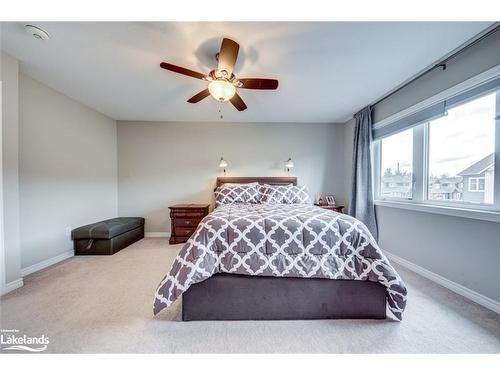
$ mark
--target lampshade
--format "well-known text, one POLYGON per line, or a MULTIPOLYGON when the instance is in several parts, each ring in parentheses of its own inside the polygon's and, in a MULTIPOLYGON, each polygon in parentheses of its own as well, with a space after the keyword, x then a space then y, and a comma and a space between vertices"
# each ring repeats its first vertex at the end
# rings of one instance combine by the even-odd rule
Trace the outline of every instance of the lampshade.
POLYGON ((228 163, 221 157, 219 165, 220 168, 226 168, 228 165, 228 163))
POLYGON ((294 167, 294 164, 291 158, 290 158, 286 161, 285 166, 285 167, 289 169, 294 167))
POLYGON ((236 92, 235 86, 229 82, 224 80, 217 80, 209 83, 208 88, 211 95, 217 100, 221 102, 225 102, 229 100, 233 97, 236 92))

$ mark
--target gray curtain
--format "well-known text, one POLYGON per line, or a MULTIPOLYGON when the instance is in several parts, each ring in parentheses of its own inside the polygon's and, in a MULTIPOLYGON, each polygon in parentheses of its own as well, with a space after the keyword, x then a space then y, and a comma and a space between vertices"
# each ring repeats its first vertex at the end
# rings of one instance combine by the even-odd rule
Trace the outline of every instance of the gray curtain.
POLYGON ((353 150, 353 162, 352 189, 349 206, 349 214, 355 217, 364 223, 373 235, 375 239, 378 239, 378 232, 373 195, 373 188, 371 158, 371 154, 370 149, 372 141, 372 109, 370 106, 363 109, 354 115, 355 123, 353 150))

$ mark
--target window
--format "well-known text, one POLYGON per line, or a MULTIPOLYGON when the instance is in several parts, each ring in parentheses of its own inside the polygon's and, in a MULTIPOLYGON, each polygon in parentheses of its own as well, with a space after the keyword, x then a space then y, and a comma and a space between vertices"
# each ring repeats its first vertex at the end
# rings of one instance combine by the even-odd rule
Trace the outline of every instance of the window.
POLYGON ((484 204, 493 204, 494 175, 495 131, 496 93, 490 94, 457 106, 449 110, 446 116, 428 123, 429 145, 428 190, 428 200, 446 200, 484 204), (487 183, 485 175, 489 175, 487 183), (461 185, 462 181, 467 182, 461 185))
POLYGON ((437 205, 500 211, 500 166, 495 166, 495 157, 500 151, 500 76, 475 86, 468 91, 459 92, 454 96, 406 116, 395 117, 397 120, 375 128, 374 156, 375 162, 375 192, 377 200, 406 200, 412 203, 426 203, 433 206, 437 205))
POLYGON ((473 178, 475 177, 469 177, 468 180, 469 181, 469 185, 468 190, 471 192, 485 192, 485 178, 483 177, 479 177, 473 178))
POLYGON ((472 191, 477 191, 477 178, 470 178, 469 181, 469 190, 472 191))
POLYGON ((412 177, 413 131, 411 129, 382 139, 381 146, 381 164, 380 195, 384 197, 389 197, 405 199, 412 199, 412 177))

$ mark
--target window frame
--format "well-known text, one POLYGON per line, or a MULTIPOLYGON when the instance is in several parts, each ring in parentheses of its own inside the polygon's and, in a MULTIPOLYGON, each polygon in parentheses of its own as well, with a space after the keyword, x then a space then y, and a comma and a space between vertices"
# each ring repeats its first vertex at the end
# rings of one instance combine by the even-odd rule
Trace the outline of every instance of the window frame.
POLYGON ((468 191, 472 192, 483 193, 485 192, 485 177, 469 177, 468 180, 468 191), (471 184, 474 180, 476 187, 475 189, 472 189, 471 184), (480 180, 482 180, 483 188, 481 191, 480 187, 480 180))
MULTIPOLYGON (((413 148, 412 199, 407 199, 392 197, 381 196, 380 191, 381 183, 382 139, 391 135, 396 134, 407 129, 405 129, 389 134, 373 141, 372 147, 373 175, 375 204, 388 202, 390 206, 393 203, 404 203, 404 206, 418 205, 438 207, 454 209, 477 210, 500 214, 500 86, 493 90, 487 90, 475 96, 461 102, 454 104, 450 109, 474 100, 491 92, 497 92, 496 99, 495 132, 495 149, 494 184, 493 203, 475 203, 446 200, 437 200, 429 199, 428 193, 429 149, 429 127, 431 119, 429 121, 413 126, 413 148)), ((477 180, 477 188, 479 188, 479 180, 477 180)), ((497 74, 495 78, 499 78, 500 74, 497 74)), ((473 192, 482 192, 478 190, 473 192)))
POLYGON ((486 193, 486 177, 478 177, 477 180, 477 191, 480 192, 486 193), (481 187, 482 184, 482 189, 481 187))
POLYGON ((469 180, 468 189, 471 192, 477 192, 477 190, 478 178, 474 177, 469 177, 468 182, 469 180), (476 183, 474 189, 473 186, 472 182, 476 183))

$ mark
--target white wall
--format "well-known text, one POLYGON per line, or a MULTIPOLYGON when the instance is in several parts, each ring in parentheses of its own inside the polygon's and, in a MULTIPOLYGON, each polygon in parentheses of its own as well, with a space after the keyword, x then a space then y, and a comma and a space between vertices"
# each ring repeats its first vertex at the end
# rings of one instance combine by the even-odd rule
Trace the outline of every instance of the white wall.
POLYGON ((3 179, 3 212, 4 218, 5 278, 6 284, 21 279, 20 248, 19 217, 19 180, 18 171, 19 167, 18 150, 18 134, 19 120, 18 122, 19 104, 18 78, 19 66, 18 61, 9 55, 2 52, 1 57, 2 101, 2 157, 3 179))
POLYGON ((212 203, 213 191, 216 177, 222 175, 217 163, 222 155, 228 162, 228 176, 285 176, 284 163, 290 156, 296 164, 292 174, 298 177, 299 184, 307 184, 313 197, 316 192, 333 193, 340 203, 344 203, 344 139, 343 126, 339 124, 289 124, 275 123, 271 124, 233 123, 182 123, 128 122, 118 121, 119 216, 145 216, 147 232, 170 232, 170 223, 168 206, 177 203, 212 203))
POLYGON ((61 254, 73 248, 70 239, 65 233, 65 227, 74 227, 117 216, 117 167, 116 122, 111 119, 20 73, 19 88, 20 127, 19 133, 21 261, 22 269, 61 254))

